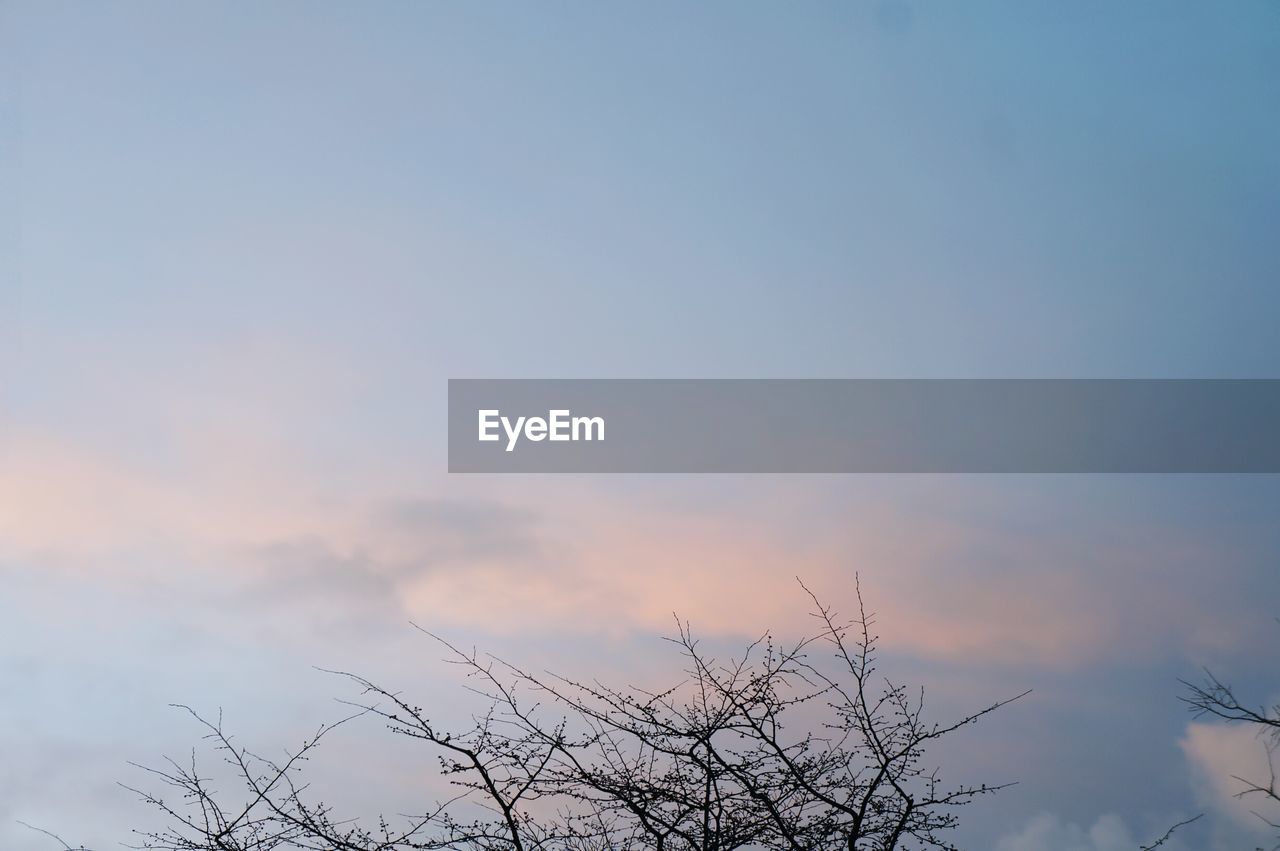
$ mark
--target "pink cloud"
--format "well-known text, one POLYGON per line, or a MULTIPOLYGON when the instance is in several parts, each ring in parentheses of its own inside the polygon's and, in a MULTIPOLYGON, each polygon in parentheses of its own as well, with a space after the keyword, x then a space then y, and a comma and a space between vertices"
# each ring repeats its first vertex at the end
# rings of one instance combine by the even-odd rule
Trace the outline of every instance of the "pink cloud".
MULTIPOLYGON (((915 502, 912 487, 858 491, 833 510, 824 485, 772 479, 725 494, 674 485, 684 504, 665 502, 607 479, 437 480, 424 484, 408 476, 326 474, 325 461, 282 449, 276 431, 243 425, 182 433, 178 457, 158 462, 14 431, 0 441, 0 552, 49 569, 100 571, 123 583, 132 575, 130 555, 160 555, 177 570, 213 572, 228 585, 252 587, 286 578, 318 609, 344 609, 356 581, 403 615, 446 628, 602 634, 667 631, 673 611, 710 634, 808 629, 806 599, 794 581, 797 575, 843 612, 852 613, 854 573, 860 573, 888 646, 930 659, 1070 667, 1109 655, 1161 652, 1176 628, 1227 645, 1239 628, 1194 610, 1185 592, 1171 592, 1170 567, 1214 557, 1165 530, 1135 529, 1114 541, 1078 541, 1071 531, 1021 533, 915 502), (321 563, 307 572, 305 554, 321 563)), ((945 497, 962 505, 969 491, 953 485, 945 497)))
POLYGON ((1271 775, 1266 746, 1268 740, 1260 736, 1257 729, 1246 725, 1189 723, 1179 746, 1192 767, 1198 796, 1204 805, 1229 817, 1242 826, 1266 833, 1268 828, 1259 815, 1273 822, 1280 822, 1280 805, 1259 795, 1239 797, 1239 793, 1247 787, 1246 781, 1265 785, 1271 775))

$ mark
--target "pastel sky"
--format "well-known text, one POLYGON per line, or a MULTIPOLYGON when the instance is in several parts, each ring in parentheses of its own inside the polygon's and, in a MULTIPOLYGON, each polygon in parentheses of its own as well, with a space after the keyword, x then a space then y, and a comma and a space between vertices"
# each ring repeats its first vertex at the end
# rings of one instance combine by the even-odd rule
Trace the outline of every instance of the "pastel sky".
MULTIPOLYGON (((199 732, 168 703, 225 711, 229 725, 262 750, 284 747, 340 713, 344 687, 314 667, 353 669, 458 714, 460 686, 409 621, 529 664, 622 679, 657 677, 673 610, 724 647, 767 628, 794 634, 808 611, 795 576, 847 611, 859 572, 897 679, 925 683, 938 718, 1031 688, 1034 694, 938 754, 956 778, 1020 782, 970 811, 958 840, 998 851, 1120 851, 1201 810, 1207 813, 1176 848, 1238 849, 1257 839, 1252 818, 1230 799, 1229 774, 1256 771, 1257 742, 1187 716, 1176 683, 1209 664, 1258 702, 1280 695, 1280 479, 1265 476, 451 477, 445 473, 445 379, 458 377, 1280 377, 1280 7, 1272 2, 538 4, 30 2, 0 3, 0 848, 33 851, 57 847, 18 819, 100 849, 155 821, 118 782, 142 782, 130 765, 188 751, 199 732)), ((349 732, 319 771, 354 812, 372 813, 425 793, 434 762, 397 748, 372 724, 349 732)))

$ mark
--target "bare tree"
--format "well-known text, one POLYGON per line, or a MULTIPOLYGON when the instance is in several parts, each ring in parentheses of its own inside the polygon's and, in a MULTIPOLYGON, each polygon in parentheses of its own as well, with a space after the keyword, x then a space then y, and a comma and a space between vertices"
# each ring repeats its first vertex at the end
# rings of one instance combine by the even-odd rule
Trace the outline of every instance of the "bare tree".
MULTIPOLYGON (((1280 803, 1280 783, 1277 772, 1277 754, 1280 750, 1280 702, 1269 707, 1264 704, 1252 705, 1238 697, 1232 686, 1222 681, 1210 671, 1206 670, 1200 683, 1181 681, 1186 691, 1182 698, 1197 718, 1210 717, 1232 724, 1242 724, 1257 730, 1265 754, 1268 776, 1264 778, 1233 777, 1241 786, 1235 797, 1244 800, 1257 801, 1275 810, 1280 803)), ((1275 832, 1273 851, 1280 848, 1280 821, 1254 808, 1253 814, 1275 832)))
POLYGON ((280 761, 257 756, 237 743, 218 720, 196 717, 236 784, 230 795, 201 772, 195 756, 148 770, 161 789, 138 792, 166 818, 163 829, 143 835, 142 847, 170 851, 274 851, 279 848, 336 851, 408 851, 412 849, 457 849, 461 851, 729 851, 742 848, 817 851, 953 848, 947 838, 961 807, 1002 786, 950 784, 925 760, 927 746, 1009 703, 1004 699, 946 723, 925 721, 923 689, 910 689, 879 674, 874 617, 861 606, 856 618, 845 622, 811 594, 815 627, 807 637, 782 646, 767 633, 736 656, 719 660, 679 621, 671 643, 683 662, 682 676, 660 691, 525 671, 497 658, 463 650, 436 638, 488 707, 463 730, 442 730, 421 706, 356 674, 335 672, 360 688, 353 717, 380 717, 394 733, 430 746, 457 794, 414 813, 365 825, 340 817, 330 805, 312 801, 302 769, 335 725, 323 727, 280 761))

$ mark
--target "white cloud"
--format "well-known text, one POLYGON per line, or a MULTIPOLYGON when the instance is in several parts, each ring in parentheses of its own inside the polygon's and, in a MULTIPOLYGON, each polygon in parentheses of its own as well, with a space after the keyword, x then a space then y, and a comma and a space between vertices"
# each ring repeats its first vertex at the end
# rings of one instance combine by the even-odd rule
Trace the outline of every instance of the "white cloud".
POLYGON ((1257 794, 1241 798, 1237 795, 1246 788, 1246 781, 1265 784, 1270 776, 1265 739, 1259 736, 1256 728, 1250 726, 1201 723, 1190 723, 1180 745, 1192 767, 1197 794, 1203 805, 1230 818, 1242 826, 1261 832, 1266 832, 1266 826, 1256 813, 1272 821, 1280 821, 1280 805, 1257 794))
MULTIPOLYGON (((1145 842, 1153 841, 1154 837, 1137 837, 1119 815, 1110 814, 1101 816, 1089 828, 1065 821, 1052 813, 1042 813, 1030 819, 1023 828, 1000 839, 995 851, 1135 851, 1145 842)), ((1174 838, 1161 847, 1172 851, 1178 851, 1187 847, 1174 838)))

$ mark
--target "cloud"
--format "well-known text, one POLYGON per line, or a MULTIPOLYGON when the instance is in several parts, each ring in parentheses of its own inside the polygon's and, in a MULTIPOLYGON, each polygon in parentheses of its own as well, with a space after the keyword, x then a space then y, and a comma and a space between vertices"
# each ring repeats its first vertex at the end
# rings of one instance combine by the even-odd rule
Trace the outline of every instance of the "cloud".
MULTIPOLYGON (((1138 527, 1095 544, 1077 541, 1074 530, 1055 528, 1019 534, 920 506, 910 484, 846 495, 834 514, 825 489, 765 488, 755 497, 708 492, 683 505, 644 500, 610 483, 566 479, 509 483, 479 489, 467 481, 409 482, 324 474, 325 461, 271 449, 275 436, 248 430, 234 441, 187 436, 163 463, 81 442, 10 431, 0 442, 0 558, 119 583, 153 583, 158 563, 193 587, 207 577, 234 604, 296 621, 311 617, 328 626, 414 619, 446 628, 504 633, 613 634, 666 631, 675 612, 704 633, 731 634, 808 629, 808 603, 793 579, 800 575, 827 601, 851 615, 854 572, 861 574, 887 646, 933 660, 1074 667, 1107 655, 1160 653, 1176 631, 1227 646, 1241 627, 1187 610, 1189 595, 1168 592, 1180 571, 1195 581, 1193 569, 1211 557, 1200 543, 1138 527), (1146 580, 1156 567, 1164 572, 1158 584, 1146 580)), ((954 505, 978 489, 953 486, 954 505)))
POLYGON ((1270 775, 1267 746, 1268 741, 1252 726, 1193 722, 1189 724, 1180 745, 1193 770, 1193 777, 1198 798, 1204 805, 1229 818, 1242 827, 1261 832, 1268 832, 1259 814, 1273 822, 1280 822, 1280 805, 1257 794, 1241 798, 1238 794, 1246 788, 1246 781, 1266 784, 1270 775))
MULTIPOLYGON (((1153 841, 1154 837, 1137 837, 1121 817, 1114 814, 1102 815, 1089 828, 1065 821, 1052 813, 1042 813, 1031 818, 1025 826, 1001 838, 996 845, 996 851, 1135 851, 1145 842, 1153 841)), ((1179 851, 1187 847, 1175 836, 1161 848, 1179 851)))
POLYGON ((818 479, 771 479, 750 485, 672 480, 655 490, 607 478, 474 479, 421 475, 425 460, 350 437, 342 413, 358 408, 360 376, 324 357, 270 345, 226 354, 189 371, 178 363, 96 374, 91 408, 117 412, 125 421, 98 433, 75 433, 19 422, 0 433, 0 560, 126 587, 173 579, 172 590, 213 587, 210 606, 234 606, 254 616, 354 630, 390 619, 505 634, 620 635, 668 630, 674 612, 703 632, 725 635, 809 629, 808 604, 796 575, 845 614, 853 613, 853 576, 860 573, 887 647, 927 659, 963 664, 1077 667, 1099 660, 1177 653, 1177 641, 1229 648, 1248 626, 1226 583, 1208 579, 1202 566, 1232 558, 1220 541, 1197 541, 1193 533, 1089 508, 1074 490, 1049 483, 1037 491, 1062 494, 1023 504, 1029 488, 957 480, 859 479, 852 487, 818 479))
POLYGON ((885 642, 933 658, 961 659, 982 656, 989 661, 1066 660, 1104 640, 1108 630, 1089 613, 1067 603, 1084 598, 1079 579, 1032 572, 1003 578, 998 593, 970 570, 946 576, 943 568, 954 530, 910 520, 892 507, 879 507, 843 524, 838 538, 818 528, 800 542, 757 507, 743 513, 679 512, 637 508, 588 493, 559 495, 560 510, 545 508, 547 514, 575 521, 571 535, 552 536, 548 527, 539 552, 524 560, 499 557, 469 560, 464 569, 428 571, 406 586, 406 605, 418 618, 464 627, 481 623, 499 632, 519 633, 531 630, 593 632, 666 631, 674 615, 690 620, 700 633, 750 634, 767 627, 789 632, 810 628, 808 599, 795 581, 798 575, 846 615, 853 614, 853 573, 862 571, 870 603, 885 626, 885 642))

